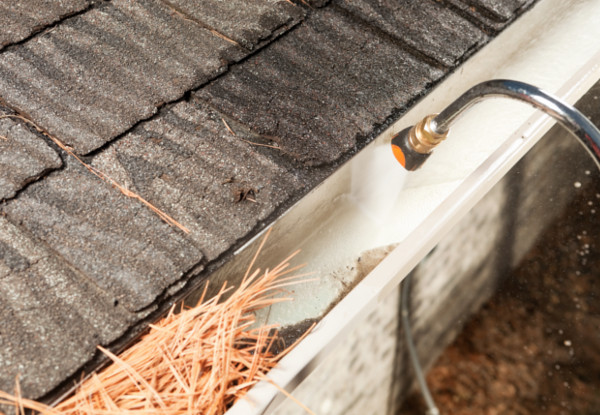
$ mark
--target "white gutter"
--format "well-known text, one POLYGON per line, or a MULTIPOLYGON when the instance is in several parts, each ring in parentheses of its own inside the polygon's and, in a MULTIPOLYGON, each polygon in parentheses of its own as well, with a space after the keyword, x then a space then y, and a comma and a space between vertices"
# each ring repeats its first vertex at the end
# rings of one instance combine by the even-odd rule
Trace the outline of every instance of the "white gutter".
MULTIPOLYGON (((548 130, 555 123, 547 116, 515 101, 490 100, 477 105, 454 125, 448 140, 439 146, 421 170, 406 175, 393 164, 380 159, 381 153, 387 151, 391 136, 398 131, 443 108, 468 88, 482 81, 495 78, 514 79, 530 83, 556 95, 569 103, 575 103, 600 77, 600 2, 595 0, 581 1, 543 0, 473 57, 374 142, 295 206, 273 225, 272 243, 262 256, 276 260, 298 248, 304 249, 300 261, 307 262, 308 271, 315 271, 322 276, 319 284, 306 286, 295 290, 293 303, 271 310, 269 320, 289 324, 319 315, 336 300, 351 281, 352 273, 339 272, 351 265, 361 252, 391 243, 399 244, 369 275, 345 296, 321 321, 311 334, 268 375, 274 382, 293 393, 294 387, 312 371, 377 302, 383 299, 437 243, 448 230, 461 219, 548 130), (366 213, 375 209, 388 218, 380 222, 366 213), (369 174, 375 166, 378 174, 369 174)), ((272 385, 263 381, 227 413, 233 415, 270 413, 285 397, 272 385)), ((245 259, 253 249, 251 245, 219 273, 223 276, 244 268, 247 263, 245 259)))

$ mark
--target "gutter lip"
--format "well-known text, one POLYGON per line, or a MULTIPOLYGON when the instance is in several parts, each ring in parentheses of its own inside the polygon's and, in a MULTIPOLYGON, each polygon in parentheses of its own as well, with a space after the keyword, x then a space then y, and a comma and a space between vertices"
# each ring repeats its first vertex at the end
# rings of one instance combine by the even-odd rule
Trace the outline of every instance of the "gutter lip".
MULTIPOLYGON (((447 196, 425 219, 410 232, 388 256, 335 306, 323 317, 310 334, 267 375, 273 382, 291 392, 327 357, 329 353, 374 306, 391 292, 452 227, 461 219, 463 213, 471 209, 506 173, 522 157, 532 148, 555 123, 553 119, 539 111, 533 112, 518 128, 447 196)), ((543 19, 562 3, 557 0, 546 0, 535 6, 447 78, 432 92, 373 142, 389 140, 394 131, 399 131, 433 110, 456 97, 465 83, 474 84, 489 78, 488 71, 494 71, 494 60, 481 65, 480 60, 484 61, 497 49, 503 49, 503 42, 510 42, 536 30, 536 25, 531 24, 531 20, 543 19), (475 69, 475 76, 470 76, 467 82, 462 75, 478 65, 489 66, 485 70, 475 69)), ((286 398, 277 388, 266 381, 261 381, 249 391, 245 399, 238 402, 228 411, 226 415, 272 414, 286 398)), ((600 78, 600 47, 596 47, 596 53, 566 80, 554 94, 572 105, 600 78)))

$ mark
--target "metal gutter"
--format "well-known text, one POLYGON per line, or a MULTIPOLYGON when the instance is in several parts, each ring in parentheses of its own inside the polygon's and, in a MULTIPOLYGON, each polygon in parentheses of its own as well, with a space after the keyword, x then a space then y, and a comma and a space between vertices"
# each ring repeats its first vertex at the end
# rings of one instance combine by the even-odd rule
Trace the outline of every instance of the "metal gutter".
MULTIPOLYGON (((377 302, 382 301, 436 244, 444 234, 500 180, 504 175, 555 123, 547 116, 516 102, 497 101, 483 103, 467 114, 453 127, 452 136, 440 146, 421 170, 408 175, 380 156, 387 150, 392 135, 429 114, 440 110, 470 86, 492 78, 513 78, 536 85, 573 104, 600 78, 600 46, 597 41, 600 34, 600 4, 596 1, 573 1, 543 0, 459 69, 374 142, 290 210, 273 225, 272 243, 261 257, 277 259, 298 248, 303 248, 299 262, 307 262, 307 271, 316 271, 321 278, 317 285, 307 285, 295 290, 296 302, 272 309, 265 319, 287 324, 318 317, 337 301, 348 286, 354 283, 350 267, 363 251, 390 244, 399 244, 382 262, 331 309, 309 336, 268 375, 274 382, 291 392, 328 354, 377 302)), ((262 382, 229 411, 229 415, 271 413, 285 397, 269 382, 262 382)), ((247 264, 247 258, 253 251, 253 243, 249 243, 233 260, 218 273, 222 278, 247 264)))

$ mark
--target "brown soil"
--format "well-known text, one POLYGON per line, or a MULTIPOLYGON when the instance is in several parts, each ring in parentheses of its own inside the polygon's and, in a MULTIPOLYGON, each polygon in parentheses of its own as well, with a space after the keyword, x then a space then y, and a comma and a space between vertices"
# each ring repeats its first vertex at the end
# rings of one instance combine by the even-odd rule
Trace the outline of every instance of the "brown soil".
MULTIPOLYGON (((466 326, 462 333, 440 358, 427 377, 434 399, 442 415, 481 414, 576 414, 585 415, 600 414, 600 185, 577 199, 562 219, 546 232, 522 263, 505 281, 496 294, 466 326)), ((399 415, 424 414, 426 409, 419 392, 415 392, 407 399, 399 415)))

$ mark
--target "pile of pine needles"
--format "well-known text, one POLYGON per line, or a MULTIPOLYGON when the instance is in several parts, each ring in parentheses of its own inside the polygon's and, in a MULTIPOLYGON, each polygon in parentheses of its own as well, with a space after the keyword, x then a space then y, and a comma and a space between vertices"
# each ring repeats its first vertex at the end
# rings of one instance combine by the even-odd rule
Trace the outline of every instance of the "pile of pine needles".
POLYGON ((266 380, 266 373, 295 345, 292 345, 276 356, 271 349, 278 338, 275 325, 256 327, 255 311, 289 299, 282 296, 288 286, 306 281, 305 275, 294 275, 300 267, 290 267, 289 261, 295 254, 287 258, 273 269, 251 271, 258 255, 257 251, 239 287, 232 289, 223 286, 216 296, 205 301, 206 289, 196 307, 182 309, 178 312, 173 308, 165 318, 150 327, 150 331, 134 345, 119 356, 99 347, 112 361, 111 365, 90 377, 78 386, 75 393, 54 408, 22 397, 18 384, 13 395, 0 391, 0 403, 15 406, 17 414, 30 410, 46 415, 123 414, 136 413, 170 415, 183 414, 223 414, 237 400, 243 397, 249 388, 261 380, 266 380))

